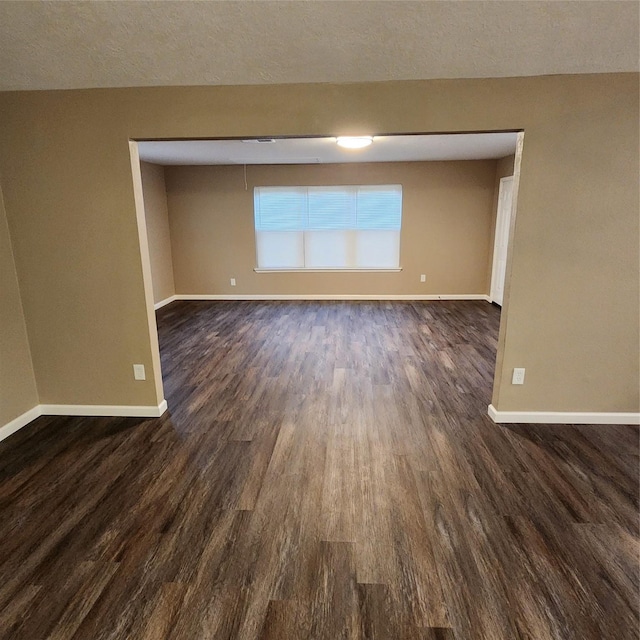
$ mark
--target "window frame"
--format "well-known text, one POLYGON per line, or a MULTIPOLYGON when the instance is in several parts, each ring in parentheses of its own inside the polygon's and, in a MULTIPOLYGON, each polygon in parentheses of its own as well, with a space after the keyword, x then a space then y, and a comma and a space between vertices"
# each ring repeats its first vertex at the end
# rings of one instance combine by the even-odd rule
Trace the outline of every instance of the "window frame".
POLYGON ((254 217, 255 265, 254 272, 259 273, 352 273, 356 272, 369 273, 383 272, 392 273, 401 272, 402 221, 404 205, 403 192, 403 185, 398 183, 394 184, 351 184, 329 185, 264 185, 254 186, 254 217), (387 231, 397 233, 397 266, 375 266, 363 267, 355 266, 317 267, 313 266, 273 267, 259 267, 259 232, 266 233, 272 231, 288 232, 301 234, 301 240, 303 248, 301 260, 306 261, 307 234, 311 234, 326 231, 347 232, 352 234, 369 231, 387 231), (303 223, 300 227, 292 229, 260 229, 258 220, 259 214, 258 203, 260 190, 279 190, 304 191, 307 208, 307 225, 309 221, 309 190, 344 190, 354 197, 355 207, 354 212, 356 223, 352 226, 323 229, 308 227, 303 223), (381 190, 385 189, 398 191, 399 197, 399 220, 397 228, 373 227, 367 227, 357 228, 357 199, 358 189, 369 190, 377 188, 381 190))

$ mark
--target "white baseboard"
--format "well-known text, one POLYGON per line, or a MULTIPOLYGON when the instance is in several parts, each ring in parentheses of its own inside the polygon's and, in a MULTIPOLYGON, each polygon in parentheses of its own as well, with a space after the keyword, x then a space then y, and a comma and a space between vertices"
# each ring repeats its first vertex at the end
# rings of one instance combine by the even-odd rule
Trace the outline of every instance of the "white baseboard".
POLYGON ((41 415, 58 415, 81 416, 146 417, 160 417, 167 409, 167 403, 165 399, 157 406, 101 405, 66 405, 50 404, 40 405, 41 415))
POLYGON ((45 415, 90 416, 121 417, 161 417, 167 409, 167 403, 164 399, 158 406, 101 405, 64 405, 50 404, 38 405, 6 424, 0 428, 0 442, 40 416, 45 415))
POLYGON ((192 300, 199 301, 216 300, 220 301, 279 300, 369 300, 373 301, 382 300, 413 300, 417 301, 440 300, 481 300, 490 302, 489 296, 485 294, 176 294, 172 299, 179 300, 192 300))
POLYGON ((599 424, 622 425, 640 425, 640 413, 610 412, 546 412, 534 411, 530 412, 518 411, 498 411, 491 403, 488 408, 488 414, 495 423, 526 423, 549 424, 599 424))
POLYGON ((0 428, 0 441, 5 439, 40 416, 41 415, 40 406, 37 405, 9 422, 0 428))
POLYGON ((154 310, 157 310, 163 307, 177 299, 175 294, 161 301, 154 304, 154 310))

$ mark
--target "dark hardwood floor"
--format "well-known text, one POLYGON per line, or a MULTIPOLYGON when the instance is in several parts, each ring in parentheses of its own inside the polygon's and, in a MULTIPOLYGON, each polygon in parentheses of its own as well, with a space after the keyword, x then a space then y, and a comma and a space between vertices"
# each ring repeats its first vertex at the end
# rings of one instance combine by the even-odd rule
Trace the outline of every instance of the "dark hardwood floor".
POLYGON ((0 638, 15 640, 151 640, 340 640, 344 639, 629 640, 638 638, 638 428, 623 426, 494 425, 487 416, 500 311, 485 302, 386 303, 294 302, 177 303, 158 311, 165 389, 170 409, 161 419, 41 418, 0 444, 0 638))

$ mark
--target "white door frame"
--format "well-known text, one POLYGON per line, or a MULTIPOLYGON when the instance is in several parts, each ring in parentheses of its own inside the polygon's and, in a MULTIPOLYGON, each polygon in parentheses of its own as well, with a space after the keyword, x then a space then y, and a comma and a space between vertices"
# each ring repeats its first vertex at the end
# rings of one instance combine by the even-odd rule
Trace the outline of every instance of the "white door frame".
POLYGON ((511 222, 514 200, 514 176, 512 175, 500 179, 495 228, 492 271, 490 291, 489 296, 492 302, 496 302, 502 306, 504 299, 504 292, 506 276, 506 254, 504 257, 504 263, 505 273, 501 275, 499 268, 499 247, 503 238, 500 237, 500 231, 506 236, 507 250, 509 241, 511 222), (511 205, 508 209, 501 207, 502 197, 501 198, 506 183, 511 183, 512 196, 511 205), (498 282, 501 277, 503 279, 502 296, 502 300, 497 301, 496 290, 498 282))

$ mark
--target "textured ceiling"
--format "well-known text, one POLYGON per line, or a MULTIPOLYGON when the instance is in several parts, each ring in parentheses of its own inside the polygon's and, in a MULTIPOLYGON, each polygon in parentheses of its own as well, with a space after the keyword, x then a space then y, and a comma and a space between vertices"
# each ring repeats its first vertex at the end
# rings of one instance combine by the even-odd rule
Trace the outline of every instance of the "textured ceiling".
POLYGON ((163 1, 16 2, 0 1, 0 90, 173 85, 199 85, 373 81, 397 79, 463 78, 638 71, 638 2, 535 1, 485 2, 480 0, 439 2, 367 1, 219 2, 163 1))
POLYGON ((515 153, 517 133, 502 133, 468 134, 375 136, 372 146, 356 150, 343 149, 337 145, 334 138, 299 138, 277 139, 272 142, 225 140, 146 141, 139 143, 140 159, 164 165, 265 164, 301 164, 324 163, 465 160, 500 158, 515 153))

